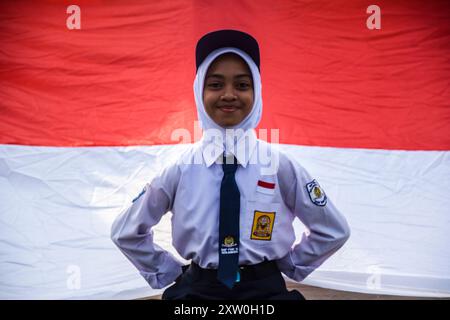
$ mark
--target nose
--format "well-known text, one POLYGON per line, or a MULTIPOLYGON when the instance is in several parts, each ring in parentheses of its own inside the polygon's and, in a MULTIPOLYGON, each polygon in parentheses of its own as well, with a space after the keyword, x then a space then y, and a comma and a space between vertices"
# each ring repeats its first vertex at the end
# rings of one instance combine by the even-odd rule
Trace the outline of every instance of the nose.
POLYGON ((237 99, 237 97, 232 90, 227 90, 220 98, 222 99, 220 100, 228 101, 232 101, 237 99))

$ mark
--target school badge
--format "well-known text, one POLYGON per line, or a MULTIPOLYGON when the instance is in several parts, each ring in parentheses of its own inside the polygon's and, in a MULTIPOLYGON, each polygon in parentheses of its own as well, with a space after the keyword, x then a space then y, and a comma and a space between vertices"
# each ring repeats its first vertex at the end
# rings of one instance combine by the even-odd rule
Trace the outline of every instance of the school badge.
POLYGON ((225 237, 222 244, 221 245, 221 254, 237 254, 239 251, 238 245, 235 241, 234 237, 230 236, 226 236, 228 237, 225 237))
POLYGON ((309 194, 311 201, 318 206, 325 206, 327 202, 327 197, 323 190, 315 179, 314 180, 306 184, 306 188, 309 194))
POLYGON ((254 210, 253 226, 252 224, 251 239, 254 240, 263 240, 270 241, 271 239, 274 222, 276 212, 265 212, 254 210))

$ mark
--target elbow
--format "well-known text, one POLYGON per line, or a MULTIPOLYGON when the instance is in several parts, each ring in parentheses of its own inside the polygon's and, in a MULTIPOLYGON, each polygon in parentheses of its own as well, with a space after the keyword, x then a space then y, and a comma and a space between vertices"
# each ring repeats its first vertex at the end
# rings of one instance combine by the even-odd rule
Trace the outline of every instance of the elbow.
POLYGON ((115 245, 118 246, 121 241, 120 232, 119 233, 119 228, 117 228, 116 222, 114 222, 111 227, 110 234, 110 238, 115 245))
POLYGON ((113 243, 117 246, 119 242, 119 238, 116 234, 112 233, 111 232, 110 238, 113 243))
POLYGON ((344 221, 341 226, 340 229, 339 235, 337 238, 338 243, 339 241, 340 246, 344 245, 347 242, 351 235, 351 232, 349 224, 348 225, 347 221, 344 221))

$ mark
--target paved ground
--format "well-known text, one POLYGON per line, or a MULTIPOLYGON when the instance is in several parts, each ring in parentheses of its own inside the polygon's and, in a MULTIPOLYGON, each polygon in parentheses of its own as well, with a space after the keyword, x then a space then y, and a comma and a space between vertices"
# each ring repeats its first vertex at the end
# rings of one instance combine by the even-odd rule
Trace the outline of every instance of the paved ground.
POLYGON ((311 300, 413 300, 424 299, 426 298, 412 297, 408 297, 387 295, 383 295, 367 294, 344 291, 333 290, 293 283, 287 282, 288 289, 297 289, 304 295, 306 299, 311 300))
MULTIPOLYGON (((304 295, 307 300, 415 300, 430 299, 432 298, 410 297, 399 296, 383 295, 375 295, 342 291, 327 289, 299 284, 287 282, 287 286, 289 290, 296 289, 300 291, 304 295)), ((147 298, 149 299, 160 299, 160 295, 147 298)))

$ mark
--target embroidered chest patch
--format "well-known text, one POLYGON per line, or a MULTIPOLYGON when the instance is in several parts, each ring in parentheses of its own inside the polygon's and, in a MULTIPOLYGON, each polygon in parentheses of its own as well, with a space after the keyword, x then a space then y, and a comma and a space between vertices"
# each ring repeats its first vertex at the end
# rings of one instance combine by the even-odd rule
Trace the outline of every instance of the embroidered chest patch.
POLYGON ((323 190, 320 186, 316 180, 312 180, 312 181, 306 184, 306 188, 309 194, 311 201, 315 204, 319 206, 325 206, 327 202, 327 197, 323 190))
POLYGON ((258 192, 267 194, 271 195, 275 194, 275 183, 265 182, 267 181, 258 180, 257 185, 257 190, 258 192))
POLYGON ((275 217, 276 212, 264 212, 255 210, 254 213, 252 228, 251 233, 251 240, 264 240, 269 241, 271 240, 274 223, 275 217))

